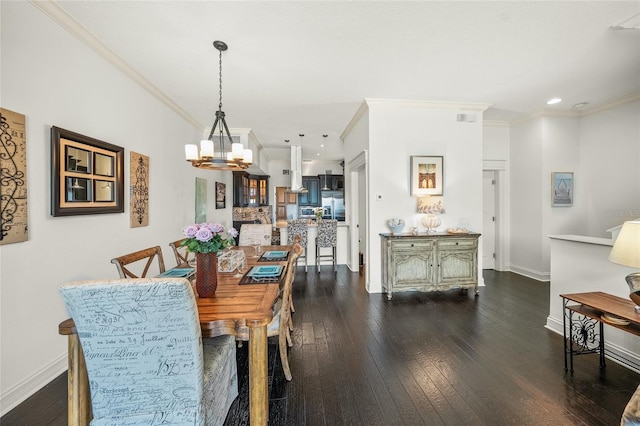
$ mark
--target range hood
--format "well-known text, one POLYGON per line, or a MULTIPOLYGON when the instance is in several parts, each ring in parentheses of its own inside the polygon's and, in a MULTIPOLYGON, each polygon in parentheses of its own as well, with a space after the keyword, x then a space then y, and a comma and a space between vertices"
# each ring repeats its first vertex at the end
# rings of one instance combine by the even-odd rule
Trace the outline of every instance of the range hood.
POLYGON ((302 161, 301 157, 302 147, 300 146, 291 146, 290 185, 288 192, 295 193, 304 193, 309 191, 302 186, 302 174, 301 167, 302 161))

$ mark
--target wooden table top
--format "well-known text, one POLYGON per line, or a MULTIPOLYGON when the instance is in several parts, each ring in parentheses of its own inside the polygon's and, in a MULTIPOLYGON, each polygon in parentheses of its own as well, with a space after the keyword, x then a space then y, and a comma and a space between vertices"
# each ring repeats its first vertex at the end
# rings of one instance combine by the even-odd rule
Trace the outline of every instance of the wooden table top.
POLYGON ((562 294, 559 296, 564 298, 600 311, 608 313, 635 323, 640 323, 640 315, 634 311, 635 305, 630 299, 617 296, 602 292, 586 292, 584 293, 562 294))
MULTIPOLYGON (((214 297, 208 298, 196 298, 203 337, 211 337, 226 334, 234 334, 238 325, 259 326, 268 324, 272 318, 272 308, 278 294, 279 288, 279 283, 259 284, 239 284, 241 277, 237 277, 235 273, 218 273, 218 285, 214 297)), ((259 256, 256 256, 254 247, 246 246, 241 246, 246 255, 248 266, 275 264, 286 265, 288 261, 270 262, 258 262, 259 256)), ((68 319, 59 324, 59 335, 76 334, 75 325, 72 319, 68 319)), ((263 246, 262 251, 277 250, 290 251, 291 246, 263 246)))

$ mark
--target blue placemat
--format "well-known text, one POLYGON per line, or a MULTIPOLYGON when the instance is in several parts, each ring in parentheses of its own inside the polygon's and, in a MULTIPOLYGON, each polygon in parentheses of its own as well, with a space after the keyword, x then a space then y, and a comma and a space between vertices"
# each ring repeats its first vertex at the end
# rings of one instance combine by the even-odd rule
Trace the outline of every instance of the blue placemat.
POLYGON ((159 277, 188 277, 194 274, 195 272, 195 268, 172 268, 156 276, 159 277))
POLYGON ((265 251, 258 260, 258 262, 273 262, 286 261, 288 258, 289 252, 287 251, 265 251))
POLYGON ((240 280, 239 284, 262 284, 279 283, 281 279, 284 268, 282 265, 264 265, 262 266, 254 266, 240 280))

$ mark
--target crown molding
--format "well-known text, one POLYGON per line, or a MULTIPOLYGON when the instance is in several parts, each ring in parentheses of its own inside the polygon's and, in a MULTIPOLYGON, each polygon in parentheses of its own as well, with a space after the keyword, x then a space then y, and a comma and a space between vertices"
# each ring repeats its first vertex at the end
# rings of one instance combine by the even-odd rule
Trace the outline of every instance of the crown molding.
POLYGON ((474 111, 483 112, 492 105, 488 103, 476 103, 454 102, 425 101, 423 100, 409 100, 387 99, 365 98, 365 102, 370 106, 379 105, 392 105, 400 107, 405 107, 444 110, 455 110, 474 111))
POLYGON ((53 0, 29 0, 30 3, 75 37, 118 69, 157 99, 162 103, 175 112, 186 121, 198 129, 204 129, 204 126, 147 80, 118 56, 74 18, 63 9, 53 0))
POLYGON ((625 97, 608 103, 599 107, 588 110, 581 113, 581 116, 587 116, 591 114, 599 112, 631 102, 635 101, 640 100, 640 93, 636 93, 625 97))
POLYGON ((361 102, 361 103, 356 112, 349 122, 340 136, 340 140, 344 143, 344 140, 354 127, 356 124, 364 115, 369 109, 366 99, 361 102))
POLYGON ((503 120, 483 120, 483 126, 486 127, 510 127, 511 123, 509 121, 503 120))

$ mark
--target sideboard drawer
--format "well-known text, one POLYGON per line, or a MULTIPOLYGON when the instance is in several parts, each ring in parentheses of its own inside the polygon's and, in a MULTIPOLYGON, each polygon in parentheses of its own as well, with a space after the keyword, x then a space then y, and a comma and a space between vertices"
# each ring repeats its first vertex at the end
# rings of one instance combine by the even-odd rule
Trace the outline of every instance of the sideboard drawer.
POLYGON ((467 249, 468 248, 473 248, 477 246, 477 239, 468 239, 446 238, 438 241, 438 248, 445 249, 454 248, 458 247, 467 249))
POLYGON ((398 241, 392 241, 391 244, 394 250, 400 250, 409 249, 413 251, 416 250, 432 250, 434 246, 434 241, 416 240, 402 240, 398 241))

